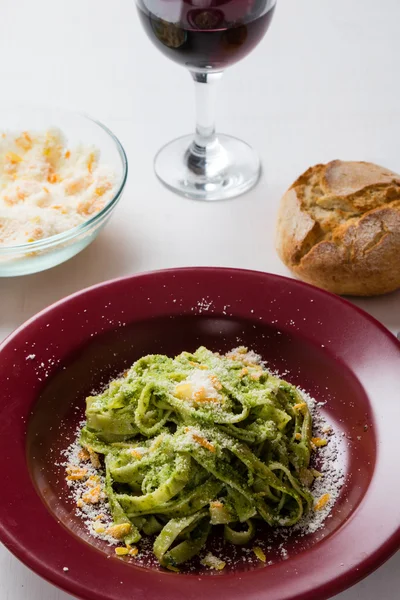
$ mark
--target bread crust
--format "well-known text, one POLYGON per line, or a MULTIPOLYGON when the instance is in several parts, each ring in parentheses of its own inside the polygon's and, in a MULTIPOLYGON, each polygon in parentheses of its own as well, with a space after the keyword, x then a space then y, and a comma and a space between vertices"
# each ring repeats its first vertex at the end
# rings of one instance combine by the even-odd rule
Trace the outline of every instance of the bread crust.
POLYGON ((400 287, 400 175, 372 163, 333 161, 325 165, 320 164, 310 168, 294 182, 282 198, 278 214, 276 244, 279 257, 295 275, 303 280, 340 295, 372 296, 390 292, 400 287))

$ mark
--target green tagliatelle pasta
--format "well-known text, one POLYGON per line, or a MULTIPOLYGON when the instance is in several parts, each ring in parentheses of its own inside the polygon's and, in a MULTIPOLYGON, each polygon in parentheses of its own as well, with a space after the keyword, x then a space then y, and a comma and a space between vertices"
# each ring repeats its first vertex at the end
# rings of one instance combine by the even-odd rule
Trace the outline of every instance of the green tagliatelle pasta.
POLYGON ((123 377, 112 382, 103 394, 87 398, 86 425, 81 432, 80 443, 87 448, 105 456, 106 490, 114 524, 128 524, 125 544, 137 543, 143 535, 157 534, 153 551, 162 566, 174 569, 202 551, 212 526, 222 526, 227 542, 244 545, 254 536, 256 520, 264 520, 270 527, 295 525, 314 502, 309 490, 313 476, 309 469, 312 423, 307 405, 296 388, 266 371, 252 353, 241 347, 223 357, 202 347, 192 354, 185 351, 174 359, 159 355, 151 355, 138 360, 123 377))

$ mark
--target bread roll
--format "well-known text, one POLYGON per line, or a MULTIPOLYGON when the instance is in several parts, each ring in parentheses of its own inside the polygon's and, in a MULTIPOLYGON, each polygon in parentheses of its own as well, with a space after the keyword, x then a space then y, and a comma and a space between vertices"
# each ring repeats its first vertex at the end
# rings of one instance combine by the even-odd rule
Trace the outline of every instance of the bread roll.
POLYGON ((332 292, 343 295, 372 296, 390 292, 400 287, 400 175, 374 164, 363 162, 345 162, 337 160, 324 165, 320 164, 312 167, 299 177, 282 198, 277 223, 277 251, 282 260, 293 273, 301 279, 332 292))

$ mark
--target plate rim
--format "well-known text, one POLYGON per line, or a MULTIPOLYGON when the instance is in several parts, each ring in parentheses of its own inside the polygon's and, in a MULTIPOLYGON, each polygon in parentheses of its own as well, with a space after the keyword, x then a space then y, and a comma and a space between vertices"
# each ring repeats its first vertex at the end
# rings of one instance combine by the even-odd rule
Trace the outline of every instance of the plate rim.
POLYGON ((335 300, 353 309, 379 328, 382 332, 389 335, 397 343, 400 350, 400 340, 383 324, 369 313, 346 298, 323 289, 303 281, 287 276, 254 269, 249 269, 232 267, 214 266, 191 266, 187 267, 171 267, 163 269, 149 270, 143 271, 106 280, 76 291, 52 303, 30 317, 6 336, 0 343, 0 352, 5 345, 23 329, 30 324, 55 308, 75 298, 103 287, 130 280, 172 273, 195 272, 228 272, 270 277, 277 280, 282 280, 290 285, 294 284, 335 300))

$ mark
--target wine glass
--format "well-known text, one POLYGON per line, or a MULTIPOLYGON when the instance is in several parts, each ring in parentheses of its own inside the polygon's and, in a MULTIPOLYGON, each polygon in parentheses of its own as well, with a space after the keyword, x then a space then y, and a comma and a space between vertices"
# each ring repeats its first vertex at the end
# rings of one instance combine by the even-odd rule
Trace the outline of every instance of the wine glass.
POLYGON ((189 198, 208 201, 232 198, 247 191, 257 183, 260 173, 260 163, 257 155, 248 144, 231 136, 216 134, 214 118, 214 105, 216 86, 226 67, 238 61, 249 53, 260 41, 269 27, 277 0, 136 0, 140 18, 146 33, 152 41, 166 56, 188 68, 195 83, 196 95, 196 134, 181 137, 169 143, 160 150, 155 159, 155 171, 160 180, 170 189, 189 198))

